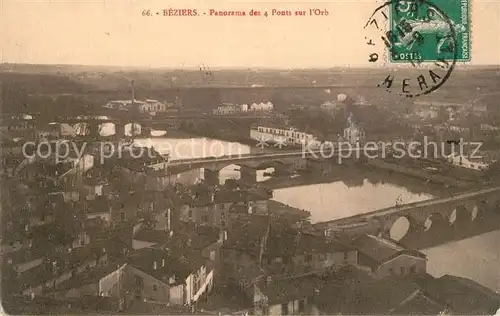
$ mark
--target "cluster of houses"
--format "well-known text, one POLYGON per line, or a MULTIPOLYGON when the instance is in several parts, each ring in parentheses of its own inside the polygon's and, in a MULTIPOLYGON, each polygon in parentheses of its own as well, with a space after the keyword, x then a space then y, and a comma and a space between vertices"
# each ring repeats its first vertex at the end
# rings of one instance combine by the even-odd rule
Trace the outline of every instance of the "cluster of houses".
MULTIPOLYGON (((279 126, 269 126, 258 126, 250 128, 250 139, 260 142, 265 142, 268 144, 275 144, 279 146, 306 146, 309 148, 317 148, 324 143, 311 133, 304 132, 293 128, 283 128, 279 126)), ((360 145, 364 143, 366 139, 365 131, 362 127, 358 125, 349 117, 347 126, 343 131, 343 135, 339 135, 338 139, 329 141, 340 142, 345 142, 351 145, 360 145)))
MULTIPOLYGON (((489 313, 500 306, 498 296, 468 280, 449 276, 436 279, 427 275, 425 255, 418 251, 410 250, 386 237, 362 233, 351 236, 322 230, 307 222, 307 216, 294 217, 275 211, 271 191, 258 186, 241 183, 220 186, 217 181, 209 181, 205 169, 169 166, 166 158, 159 154, 142 157, 124 155, 101 164, 90 155, 70 155, 62 162, 49 155, 42 159, 22 160, 11 173, 2 175, 2 225, 0 246, 2 253, 2 305, 21 315, 31 311, 72 314, 76 312, 191 314, 200 313, 202 309, 217 311, 230 305, 227 301, 217 304, 215 299, 224 289, 239 301, 236 311, 246 310, 255 315, 342 314, 413 314, 429 311, 433 315, 449 311, 461 314, 489 313), (474 297, 475 305, 463 306, 463 295, 474 297)), ((313 136, 295 131, 259 127, 257 131, 279 135, 299 140, 313 136)))
POLYGON ((320 145, 321 143, 314 135, 291 128, 286 129, 277 127, 263 126, 258 126, 250 129, 250 138, 258 142, 261 141, 283 145, 296 146, 306 145, 315 147, 320 145))
POLYGON ((136 110, 141 113, 146 113, 152 115, 159 113, 168 112, 170 108, 174 107, 174 102, 167 102, 163 103, 159 101, 150 99, 146 99, 145 101, 135 100, 116 100, 110 101, 102 106, 105 108, 120 111, 129 111, 136 110))
POLYGON ((249 104, 242 104, 224 103, 215 109, 213 110, 213 114, 218 115, 225 115, 244 112, 257 112, 262 111, 266 112, 273 111, 274 107, 272 102, 266 102, 254 103, 256 102, 249 104))

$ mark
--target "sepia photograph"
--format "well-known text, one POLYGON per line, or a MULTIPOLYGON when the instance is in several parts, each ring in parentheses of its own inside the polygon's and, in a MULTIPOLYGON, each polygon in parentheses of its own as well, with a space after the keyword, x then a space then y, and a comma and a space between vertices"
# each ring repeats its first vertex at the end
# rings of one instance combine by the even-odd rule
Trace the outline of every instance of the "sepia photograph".
POLYGON ((500 0, 184 0, 4 0, 0 2, 0 307, 2 315, 208 315, 218 316, 317 315, 500 315, 500 0))

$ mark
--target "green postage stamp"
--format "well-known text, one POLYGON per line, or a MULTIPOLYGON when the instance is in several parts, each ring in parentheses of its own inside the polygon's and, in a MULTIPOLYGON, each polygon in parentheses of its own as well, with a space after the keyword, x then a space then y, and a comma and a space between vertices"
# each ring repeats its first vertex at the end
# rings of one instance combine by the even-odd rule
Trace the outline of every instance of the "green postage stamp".
POLYGON ((466 62, 471 60, 470 11, 470 0, 411 0, 405 1, 397 0, 390 2, 389 34, 392 42, 389 58, 391 62, 401 63, 408 62, 432 62, 440 60, 454 60, 458 62, 466 62))

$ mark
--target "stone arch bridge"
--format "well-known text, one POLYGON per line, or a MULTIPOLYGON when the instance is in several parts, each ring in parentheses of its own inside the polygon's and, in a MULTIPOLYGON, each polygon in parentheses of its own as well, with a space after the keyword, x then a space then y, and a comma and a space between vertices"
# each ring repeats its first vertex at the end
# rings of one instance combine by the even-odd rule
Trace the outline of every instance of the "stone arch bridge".
POLYGON ((500 187, 489 187, 452 195, 448 197, 439 198, 391 207, 336 220, 314 224, 316 228, 322 230, 336 230, 351 233, 366 233, 382 235, 396 240, 407 241, 416 248, 425 247, 464 238, 470 237, 500 228, 500 187), (400 238, 395 238, 392 234, 392 230, 402 221, 406 222, 408 226, 406 233, 400 238), (423 241, 426 234, 434 239, 433 241, 423 241))

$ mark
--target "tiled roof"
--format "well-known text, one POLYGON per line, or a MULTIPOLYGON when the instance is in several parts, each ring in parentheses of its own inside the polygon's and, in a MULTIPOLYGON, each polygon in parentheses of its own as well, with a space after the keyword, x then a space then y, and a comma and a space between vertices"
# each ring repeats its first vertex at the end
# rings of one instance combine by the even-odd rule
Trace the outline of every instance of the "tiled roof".
MULTIPOLYGON (((390 277, 384 279, 376 280, 363 271, 352 268, 345 268, 329 278, 327 287, 321 289, 316 301, 317 307, 321 312, 331 314, 356 315, 362 315, 369 314, 382 315, 387 314, 405 303, 410 297, 416 293, 421 291, 420 287, 410 278, 390 277)), ((414 311, 410 314, 420 314, 420 311, 414 311)))
POLYGON ((269 236, 267 240, 266 247, 264 254, 264 257, 285 257, 294 256, 297 242, 297 231, 293 229, 289 228, 277 228, 273 225, 270 230, 269 236))
POLYGON ((219 240, 220 234, 220 230, 216 228, 207 226, 195 226, 191 223, 185 222, 180 222, 179 225, 178 230, 175 235, 179 238, 188 239, 190 240, 190 247, 194 249, 203 249, 215 243, 219 240))
POLYGON ((17 264, 44 257, 53 250, 53 246, 50 243, 45 242, 41 243, 37 243, 36 247, 27 248, 23 248, 17 251, 12 252, 4 255, 5 261, 11 259, 13 264, 17 264))
POLYGON ((199 270, 201 266, 205 264, 205 260, 200 253, 186 249, 172 249, 168 250, 153 248, 142 248, 130 254, 128 262, 137 268, 151 275, 159 280, 167 282, 171 276, 175 276, 177 282, 184 282, 187 276, 194 272, 199 270), (156 262, 156 270, 154 267, 154 262, 156 262), (165 261, 165 265, 163 267, 163 260, 165 261))
POLYGON ((194 194, 192 204, 199 206, 203 206, 215 203, 230 203, 252 201, 260 201, 267 200, 271 197, 263 190, 256 190, 252 189, 248 190, 236 190, 222 189, 220 190, 216 190, 213 194, 213 202, 212 199, 212 193, 207 191, 208 192, 199 192, 198 194, 194 194))
POLYGON ((311 234, 301 233, 299 239, 299 241, 297 245, 296 252, 301 253, 309 252, 320 253, 345 252, 352 249, 352 248, 333 240, 328 240, 323 236, 319 236, 311 234))
POLYGON ((63 175, 67 172, 72 169, 72 163, 61 163, 57 164, 40 162, 36 162, 28 165, 23 169, 23 172, 27 171, 31 171, 43 177, 58 178, 63 175))
POLYGON ((103 196, 100 196, 93 200, 87 200, 80 202, 75 203, 74 208, 76 209, 80 209, 85 210, 85 213, 90 214, 108 212, 111 204, 107 197, 103 196))
POLYGON ((473 281, 465 278, 449 275, 445 275, 437 279, 429 277, 418 282, 432 298, 449 306, 454 313, 465 315, 480 315, 484 314, 493 315, 500 307, 500 294, 473 281))
POLYGON ((352 248, 339 242, 331 240, 327 240, 324 236, 305 233, 299 231, 295 229, 289 228, 282 229, 273 227, 269 235, 266 246, 266 250, 264 256, 273 258, 274 257, 285 257, 308 253, 327 253, 344 252, 352 249, 352 248))
POLYGON ((363 235, 353 240, 352 246, 357 249, 362 257, 360 260, 373 267, 377 267, 382 263, 399 255, 404 253, 413 256, 419 257, 425 259, 425 255, 420 252, 406 249, 401 245, 391 240, 371 235, 363 235))
POLYGON ((135 235, 133 239, 136 240, 150 242, 161 243, 165 243, 169 238, 169 234, 165 231, 161 230, 147 229, 142 229, 135 235))
POLYGON ((57 261, 58 272, 55 274, 48 269, 45 264, 41 264, 20 274, 18 281, 21 289, 25 289, 29 287, 35 287, 44 283, 65 272, 70 271, 76 266, 81 265, 86 261, 95 259, 99 256, 104 254, 101 247, 97 247, 93 244, 78 248, 69 253, 52 253, 50 256, 52 261, 57 261))
POLYGON ((317 275, 307 275, 302 277, 278 279, 268 281, 266 278, 261 281, 257 285, 261 291, 268 299, 268 304, 278 304, 287 303, 293 300, 308 298, 312 296, 325 285, 325 280, 317 275))
POLYGON ((435 301, 431 298, 421 291, 416 291, 405 300, 398 306, 388 312, 388 314, 395 315, 438 315, 447 310, 444 304, 435 301))
POLYGON ((78 288, 84 285, 91 284, 95 284, 99 282, 103 278, 111 273, 115 271, 125 264, 125 260, 117 260, 112 262, 107 263, 105 266, 93 268, 90 270, 79 274, 61 283, 56 286, 56 291, 66 291, 74 288, 78 288))
POLYGON ((253 215, 255 216, 247 216, 245 222, 234 222, 228 234, 228 238, 222 247, 225 249, 230 249, 239 250, 255 256, 259 255, 260 249, 260 244, 262 240, 267 234, 270 222, 270 218, 266 216, 253 215))
POLYGON ((60 253, 56 253, 50 256, 53 260, 56 259, 67 261, 70 267, 71 266, 80 264, 88 259, 96 258, 105 254, 106 254, 109 249, 107 241, 100 241, 96 242, 93 242, 84 246, 73 249, 71 252, 60 253))

